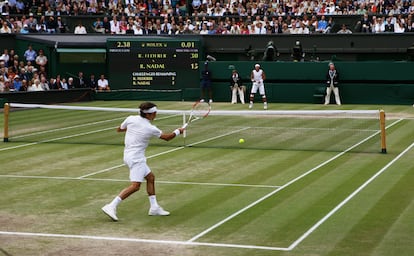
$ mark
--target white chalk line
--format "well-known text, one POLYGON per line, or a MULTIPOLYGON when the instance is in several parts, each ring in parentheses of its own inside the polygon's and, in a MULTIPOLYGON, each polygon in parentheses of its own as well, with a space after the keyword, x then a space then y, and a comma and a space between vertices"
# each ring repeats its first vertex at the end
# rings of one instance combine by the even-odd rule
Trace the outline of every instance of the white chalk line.
MULTIPOLYGON (((155 183, 164 184, 170 184, 191 185, 212 186, 235 187, 242 187, 265 188, 277 188, 281 186, 272 185, 250 184, 228 183, 224 183, 202 182, 196 182, 174 181, 165 181, 159 180, 155 183)), ((117 179, 95 178, 89 178, 71 177, 49 176, 40 176, 18 175, 0 175, 1 178, 31 179, 35 179, 66 180, 77 180, 92 181, 115 182, 127 182, 130 180, 124 179, 117 179)))
MULTIPOLYGON (((0 149, 0 152, 3 151, 20 148, 45 143, 61 140, 71 138, 82 136, 109 130, 114 129, 116 129, 116 127, 110 127, 108 128, 100 129, 92 131, 81 133, 54 138, 30 143, 23 144, 15 146, 3 148, 0 149)), ((44 134, 46 133, 50 133, 62 130, 72 129, 84 126, 97 124, 100 122, 94 122, 86 124, 80 125, 79 125, 63 128, 51 130, 41 132, 37 132, 40 133, 44 134)), ((173 116, 168 116, 157 119, 160 120, 171 118, 177 116, 175 115, 171 115, 173 116)), ((101 122, 109 122, 114 120, 116 119, 109 119, 100 121, 101 122)), ((22 135, 18 136, 15 137, 26 137, 22 135)))
POLYGON ((287 251, 288 248, 278 247, 261 246, 249 245, 235 244, 217 243, 195 242, 169 240, 142 239, 138 238, 107 237, 103 236, 79 235, 60 234, 42 233, 18 232, 4 231, 0 231, 0 235, 19 236, 45 237, 54 238, 61 238, 84 239, 95 240, 118 241, 134 242, 143 243, 170 244, 174 245, 195 246, 225 247, 230 248, 256 249, 265 250, 270 250, 287 251))
MULTIPOLYGON (((370 139, 380 133, 380 131, 378 131, 357 143, 340 153, 325 161, 292 180, 282 186, 267 194, 253 202, 241 209, 222 220, 211 226, 188 240, 189 242, 193 242, 198 239, 220 226, 237 216, 270 197, 287 187, 317 170, 345 154, 346 153, 362 144, 370 139)), ((386 128, 388 128, 402 121, 404 119, 399 119, 391 124, 386 128)))
MULTIPOLYGON (((222 243, 209 243, 192 241, 201 237, 200 234, 187 241, 156 240, 141 239, 133 238, 104 237, 94 236, 68 235, 56 234, 32 233, 18 232, 0 231, 0 234, 7 235, 33 236, 54 237, 90 239, 100 240, 123 241, 157 243, 165 244, 188 245, 193 245, 223 247, 245 248, 254 249, 288 251, 293 249, 329 217, 320 220, 311 231, 309 230, 291 245, 288 248, 282 247, 258 246, 252 245, 226 244, 222 243)), ((377 132, 363 140, 319 165, 275 190, 267 195, 256 201, 243 209, 248 209, 291 184, 304 177, 323 166, 370 139, 380 132, 377 132)), ((365 186, 367 185, 384 171, 397 160, 396 158, 401 156, 411 148, 414 144, 414 143, 398 156, 385 167, 367 181, 365 186)), ((391 127, 404 119, 400 119, 385 128, 391 127)), ((360 192, 362 189, 352 192, 352 197, 360 192)), ((347 201, 345 202, 341 202, 338 206, 342 207, 347 201)), ((210 227, 208 232, 202 231, 203 235, 212 230, 210 227)), ((238 211, 236 215, 232 215, 236 216, 242 212, 238 211)), ((230 219, 226 218, 226 222, 230 219)))
POLYGON ((295 241, 287 248, 290 250, 292 250, 305 239, 314 231, 334 214, 359 193, 373 181, 384 172, 398 160, 406 153, 412 148, 414 147, 414 143, 413 143, 408 147, 406 149, 393 159, 369 179, 354 191, 346 198, 333 209, 314 225, 295 241))

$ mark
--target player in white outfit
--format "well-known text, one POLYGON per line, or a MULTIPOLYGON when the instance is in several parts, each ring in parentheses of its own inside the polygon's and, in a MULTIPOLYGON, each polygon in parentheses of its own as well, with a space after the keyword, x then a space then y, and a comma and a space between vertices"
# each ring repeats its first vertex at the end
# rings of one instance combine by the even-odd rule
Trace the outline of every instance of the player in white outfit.
POLYGON ((102 207, 103 212, 109 216, 112 220, 117 221, 118 219, 116 212, 117 206, 128 197, 140 189, 140 185, 145 179, 147 184, 146 188, 149 197, 150 205, 149 215, 161 215, 163 216, 171 214, 169 212, 164 210, 157 202, 155 192, 155 177, 146 163, 145 151, 152 136, 168 141, 183 133, 184 129, 183 128, 179 128, 170 133, 164 133, 150 122, 155 119, 157 112, 156 104, 149 102, 145 102, 140 105, 140 115, 128 116, 117 129, 118 132, 126 132, 124 141, 125 145, 124 152, 124 163, 129 167, 130 171, 129 177, 131 182, 129 186, 122 190, 119 195, 114 198, 112 202, 102 207))
POLYGON ((253 103, 255 94, 259 89, 259 94, 261 95, 264 105, 264 109, 267 109, 267 100, 265 92, 264 81, 266 79, 265 72, 261 69, 259 64, 255 64, 255 69, 252 70, 251 75, 252 87, 250 95, 250 100, 249 109, 253 108, 253 103))

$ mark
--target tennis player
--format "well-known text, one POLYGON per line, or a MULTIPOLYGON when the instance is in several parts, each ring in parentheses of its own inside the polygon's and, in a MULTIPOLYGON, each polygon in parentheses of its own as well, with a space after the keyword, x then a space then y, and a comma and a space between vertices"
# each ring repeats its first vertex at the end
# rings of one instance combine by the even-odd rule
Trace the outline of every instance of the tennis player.
POLYGON ((253 103, 255 94, 259 89, 259 94, 261 95, 265 111, 267 108, 267 99, 265 93, 264 81, 266 77, 264 72, 261 68, 259 64, 255 64, 255 68, 252 70, 251 75, 252 86, 250 96, 250 100, 249 109, 253 108, 253 103))
POLYGON ((117 129, 118 132, 126 132, 124 141, 125 145, 124 152, 124 162, 130 169, 130 177, 131 184, 120 192, 120 194, 114 198, 112 202, 102 207, 103 212, 109 216, 112 220, 117 221, 118 219, 116 212, 118 206, 121 202, 140 189, 141 183, 146 180, 147 186, 146 186, 150 204, 149 215, 152 216, 166 216, 170 214, 169 212, 164 210, 157 202, 155 192, 155 177, 146 163, 145 151, 149 143, 150 137, 157 137, 163 140, 168 141, 183 133, 184 129, 183 128, 179 128, 170 133, 164 133, 151 123, 155 118, 157 114, 157 108, 155 104, 150 102, 145 102, 140 105, 140 115, 135 115, 127 117, 117 129))

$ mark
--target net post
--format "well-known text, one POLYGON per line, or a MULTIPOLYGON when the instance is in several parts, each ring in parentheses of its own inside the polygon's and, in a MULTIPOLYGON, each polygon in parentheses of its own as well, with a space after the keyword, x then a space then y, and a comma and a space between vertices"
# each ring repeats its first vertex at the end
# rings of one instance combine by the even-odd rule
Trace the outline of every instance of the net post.
POLYGON ((387 153, 386 144, 386 137, 385 120, 385 112, 384 110, 380 110, 379 114, 380 116, 380 125, 381 143, 381 153, 387 153))
POLYGON ((9 125, 9 115, 10 105, 7 103, 5 103, 4 106, 4 135, 3 142, 7 142, 9 141, 8 137, 9 137, 8 131, 9 125))

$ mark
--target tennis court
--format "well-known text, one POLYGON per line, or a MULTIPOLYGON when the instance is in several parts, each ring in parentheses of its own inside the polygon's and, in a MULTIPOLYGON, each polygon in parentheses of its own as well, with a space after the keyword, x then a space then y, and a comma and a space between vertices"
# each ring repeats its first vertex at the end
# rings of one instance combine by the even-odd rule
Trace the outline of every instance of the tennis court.
MULTIPOLYGON (((212 115, 191 125, 186 135, 169 142, 154 140, 147 151, 148 163, 156 177, 158 202, 172 214, 167 217, 151 217, 147 215, 149 205, 144 185, 141 190, 122 203, 118 209, 119 222, 113 222, 101 212, 101 207, 114 198, 128 183, 128 168, 122 164, 123 135, 115 132, 116 128, 129 113, 93 111, 45 109, 15 109, 10 113, 9 142, 0 144, 1 167, 0 172, 0 255, 345 255, 413 255, 414 215, 413 159, 414 155, 414 109, 410 106, 396 106, 346 105, 339 107, 302 104, 271 104, 269 110, 373 110, 384 109, 386 113, 387 154, 382 154, 378 119, 371 116, 330 116, 325 113, 311 116, 233 115, 212 115), (239 144, 239 138, 245 139, 245 143, 239 144)), ((184 116, 178 114, 160 114, 154 124, 168 132, 182 125, 184 116)), ((76 106, 135 108, 139 103, 124 101, 77 103, 76 106)), ((159 109, 187 111, 191 106, 191 102, 157 102, 159 109)), ((247 106, 213 103, 213 110, 234 111, 246 110, 247 106)))

